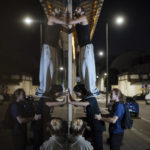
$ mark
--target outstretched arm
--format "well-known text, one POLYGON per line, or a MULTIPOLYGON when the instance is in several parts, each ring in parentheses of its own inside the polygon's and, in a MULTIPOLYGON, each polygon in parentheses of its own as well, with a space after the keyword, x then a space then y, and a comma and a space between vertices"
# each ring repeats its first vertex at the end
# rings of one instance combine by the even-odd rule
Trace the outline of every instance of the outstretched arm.
POLYGON ((88 22, 86 16, 82 16, 78 18, 73 20, 69 20, 69 24, 71 25, 81 23, 84 25, 88 24, 88 22))
POLYGON ((65 20, 61 19, 60 19, 56 17, 51 16, 49 17, 48 18, 48 23, 46 24, 50 25, 57 24, 66 25, 66 20, 64 19, 65 20))
POLYGON ((75 101, 71 95, 69 93, 68 98, 68 103, 76 106, 87 107, 89 105, 91 104, 88 102, 79 102, 75 101))
POLYGON ((66 104, 67 100, 66 99, 66 97, 63 102, 46 102, 45 105, 47 105, 49 107, 56 106, 60 106, 66 104))
POLYGON ((101 117, 101 115, 95 115, 95 119, 104 121, 105 122, 111 123, 115 124, 117 122, 118 118, 118 116, 108 117, 110 118, 101 117))

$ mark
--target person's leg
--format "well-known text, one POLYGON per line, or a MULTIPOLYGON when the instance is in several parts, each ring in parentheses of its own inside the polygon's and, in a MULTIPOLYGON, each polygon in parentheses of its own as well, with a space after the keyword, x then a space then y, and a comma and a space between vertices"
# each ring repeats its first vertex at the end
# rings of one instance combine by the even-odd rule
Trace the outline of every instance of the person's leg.
POLYGON ((85 55, 86 46, 85 48, 85 46, 80 49, 79 62, 79 71, 81 83, 85 84, 85 80, 86 70, 85 55))
POLYGON ((14 149, 17 150, 25 150, 27 142, 26 140, 27 140, 25 135, 21 135, 13 134, 13 139, 14 149))
POLYGON ((103 150, 103 132, 99 131, 95 131, 94 134, 94 138, 93 136, 94 140, 94 150, 103 150))
POLYGON ((122 144, 123 136, 125 134, 122 133, 118 133, 120 134, 111 134, 110 137, 110 150, 120 150, 121 142, 122 144))
POLYGON ((40 69, 39 78, 40 84, 39 91, 41 91, 41 93, 44 93, 46 90, 47 74, 48 68, 50 56, 50 52, 49 45, 45 44, 44 43, 42 50, 40 64, 40 69))
POLYGON ((96 88, 96 73, 95 64, 94 51, 93 44, 88 44, 87 46, 86 44, 85 57, 86 60, 85 60, 87 68, 87 75, 85 75, 89 78, 86 80, 86 84, 85 84, 87 88, 90 92, 94 94, 100 91, 96 88))
POLYGON ((56 48, 52 47, 50 47, 51 51, 50 67, 50 82, 49 91, 51 89, 52 85, 55 85, 58 77, 58 54, 56 53, 58 53, 56 48))
POLYGON ((33 150, 39 150, 40 146, 42 143, 42 134, 40 130, 34 130, 33 133, 34 137, 33 142, 33 150))

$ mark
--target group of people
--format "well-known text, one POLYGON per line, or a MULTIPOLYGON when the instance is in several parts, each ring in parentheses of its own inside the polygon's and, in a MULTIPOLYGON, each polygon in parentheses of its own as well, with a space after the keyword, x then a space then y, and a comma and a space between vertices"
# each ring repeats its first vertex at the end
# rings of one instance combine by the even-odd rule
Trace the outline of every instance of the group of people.
POLYGON ((96 76, 95 61, 94 56, 93 45, 90 38, 90 30, 87 17, 86 16, 83 8, 79 6, 75 10, 75 15, 73 20, 72 18, 67 15, 66 14, 63 18, 61 17, 62 11, 58 8, 54 8, 52 15, 48 17, 47 25, 45 27, 43 46, 41 54, 40 65, 40 71, 39 75, 40 87, 37 89, 36 94, 37 97, 47 96, 52 87, 52 85, 56 84, 57 77, 58 59, 57 52, 59 48, 59 34, 62 29, 65 32, 70 33, 76 29, 78 44, 80 47, 79 65, 80 71, 79 70, 80 74, 81 83, 85 84, 85 85, 89 92, 96 96, 100 94, 100 92, 96 86, 96 76), (70 30, 69 25, 76 25, 75 28, 73 26, 70 30))
POLYGON ((14 100, 10 108, 10 112, 12 116, 14 124, 12 130, 13 141, 15 150, 25 150, 27 143, 27 123, 31 123, 32 130, 33 136, 33 150, 68 150, 66 149, 73 150, 103 150, 103 132, 106 131, 105 122, 109 122, 109 132, 110 150, 119 150, 123 139, 124 133, 124 129, 121 124, 121 121, 124 115, 125 111, 122 100, 123 100, 123 95, 119 89, 113 89, 111 93, 111 98, 114 102, 113 108, 110 117, 106 118, 102 116, 99 106, 95 97, 89 92, 87 90, 83 84, 77 84, 73 90, 76 96, 81 99, 80 101, 73 98, 68 89, 65 93, 59 84, 52 88, 51 98, 48 99, 44 98, 40 98, 36 103, 33 108, 33 114, 30 116, 26 116, 24 112, 26 112, 24 106, 25 97, 25 93, 23 89, 18 89, 14 92, 13 99, 14 100), (70 135, 68 135, 68 126, 66 121, 60 118, 53 118, 51 115, 55 106, 63 106, 66 104, 70 104, 76 106, 80 106, 84 108, 86 116, 85 118, 78 118, 72 121, 70 131, 70 135), (65 97, 64 101, 57 101, 56 98, 62 95, 66 96, 65 97), (90 134, 87 133, 90 132, 90 134))
POLYGON ((32 115, 26 116, 25 103, 24 105, 25 97, 25 93, 23 89, 17 89, 14 93, 13 97, 13 101, 10 108, 10 112, 13 119, 13 126, 12 133, 15 150, 25 150, 27 143, 27 123, 31 123, 32 130, 33 136, 33 150, 103 150, 103 133, 106 129, 105 122, 107 122, 111 125, 109 126, 110 144, 110 150, 119 150, 123 139, 124 131, 121 125, 121 121, 124 115, 125 111, 122 100, 123 100, 122 94, 120 90, 116 89, 112 90, 111 95, 111 99, 115 102, 110 117, 106 118, 102 115, 96 98, 100 93, 96 85, 96 75, 93 45, 90 38, 90 31, 87 17, 83 8, 79 6, 75 9, 75 13, 74 19, 67 17, 62 18, 60 9, 56 8, 53 9, 52 15, 48 17, 48 21, 45 30, 43 48, 42 48, 40 64, 40 72, 39 76, 40 86, 36 91, 36 96, 41 97, 38 101, 33 103, 32 115), (56 85, 57 73, 56 69, 58 64, 57 52, 58 48, 59 34, 60 30, 63 30, 69 33, 73 31, 73 30, 67 27, 70 25, 75 25, 78 40, 78 44, 80 47, 79 63, 80 67, 80 73, 81 83, 76 85, 73 90, 76 96, 82 100, 80 101, 75 100, 70 93, 69 89, 64 92, 61 85, 56 85), (66 104, 70 104, 76 106, 83 107, 85 112, 86 116, 85 118, 78 118, 72 121, 70 129, 70 135, 68 135, 68 131, 67 122, 60 118, 52 118, 51 115, 55 106, 62 106, 66 104), (62 95, 65 96, 64 101, 57 101, 56 99, 62 95), (50 78, 48 81, 48 75, 49 74, 50 78), (90 134, 87 133, 90 131, 90 134))

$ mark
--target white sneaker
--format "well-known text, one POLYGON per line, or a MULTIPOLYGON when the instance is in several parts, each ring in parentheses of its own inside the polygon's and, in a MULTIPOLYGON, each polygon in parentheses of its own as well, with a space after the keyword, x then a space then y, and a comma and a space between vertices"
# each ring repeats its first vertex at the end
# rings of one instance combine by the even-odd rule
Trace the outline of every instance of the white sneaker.
POLYGON ((98 88, 97 87, 93 93, 92 92, 93 96, 98 97, 96 96, 100 96, 100 92, 98 88))

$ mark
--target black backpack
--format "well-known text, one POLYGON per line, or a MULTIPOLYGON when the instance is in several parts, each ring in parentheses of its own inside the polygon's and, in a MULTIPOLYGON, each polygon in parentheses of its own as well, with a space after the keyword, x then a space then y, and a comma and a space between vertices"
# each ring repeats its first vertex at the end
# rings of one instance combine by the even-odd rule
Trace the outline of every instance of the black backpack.
POLYGON ((11 113, 11 108, 12 104, 9 104, 9 105, 6 111, 3 122, 3 128, 7 130, 8 129, 13 129, 14 125, 14 121, 13 117, 11 113))
POLYGON ((121 125, 123 129, 131 129, 133 125, 133 121, 130 114, 128 107, 124 104, 123 103, 125 111, 125 112, 123 117, 121 121, 121 125))

